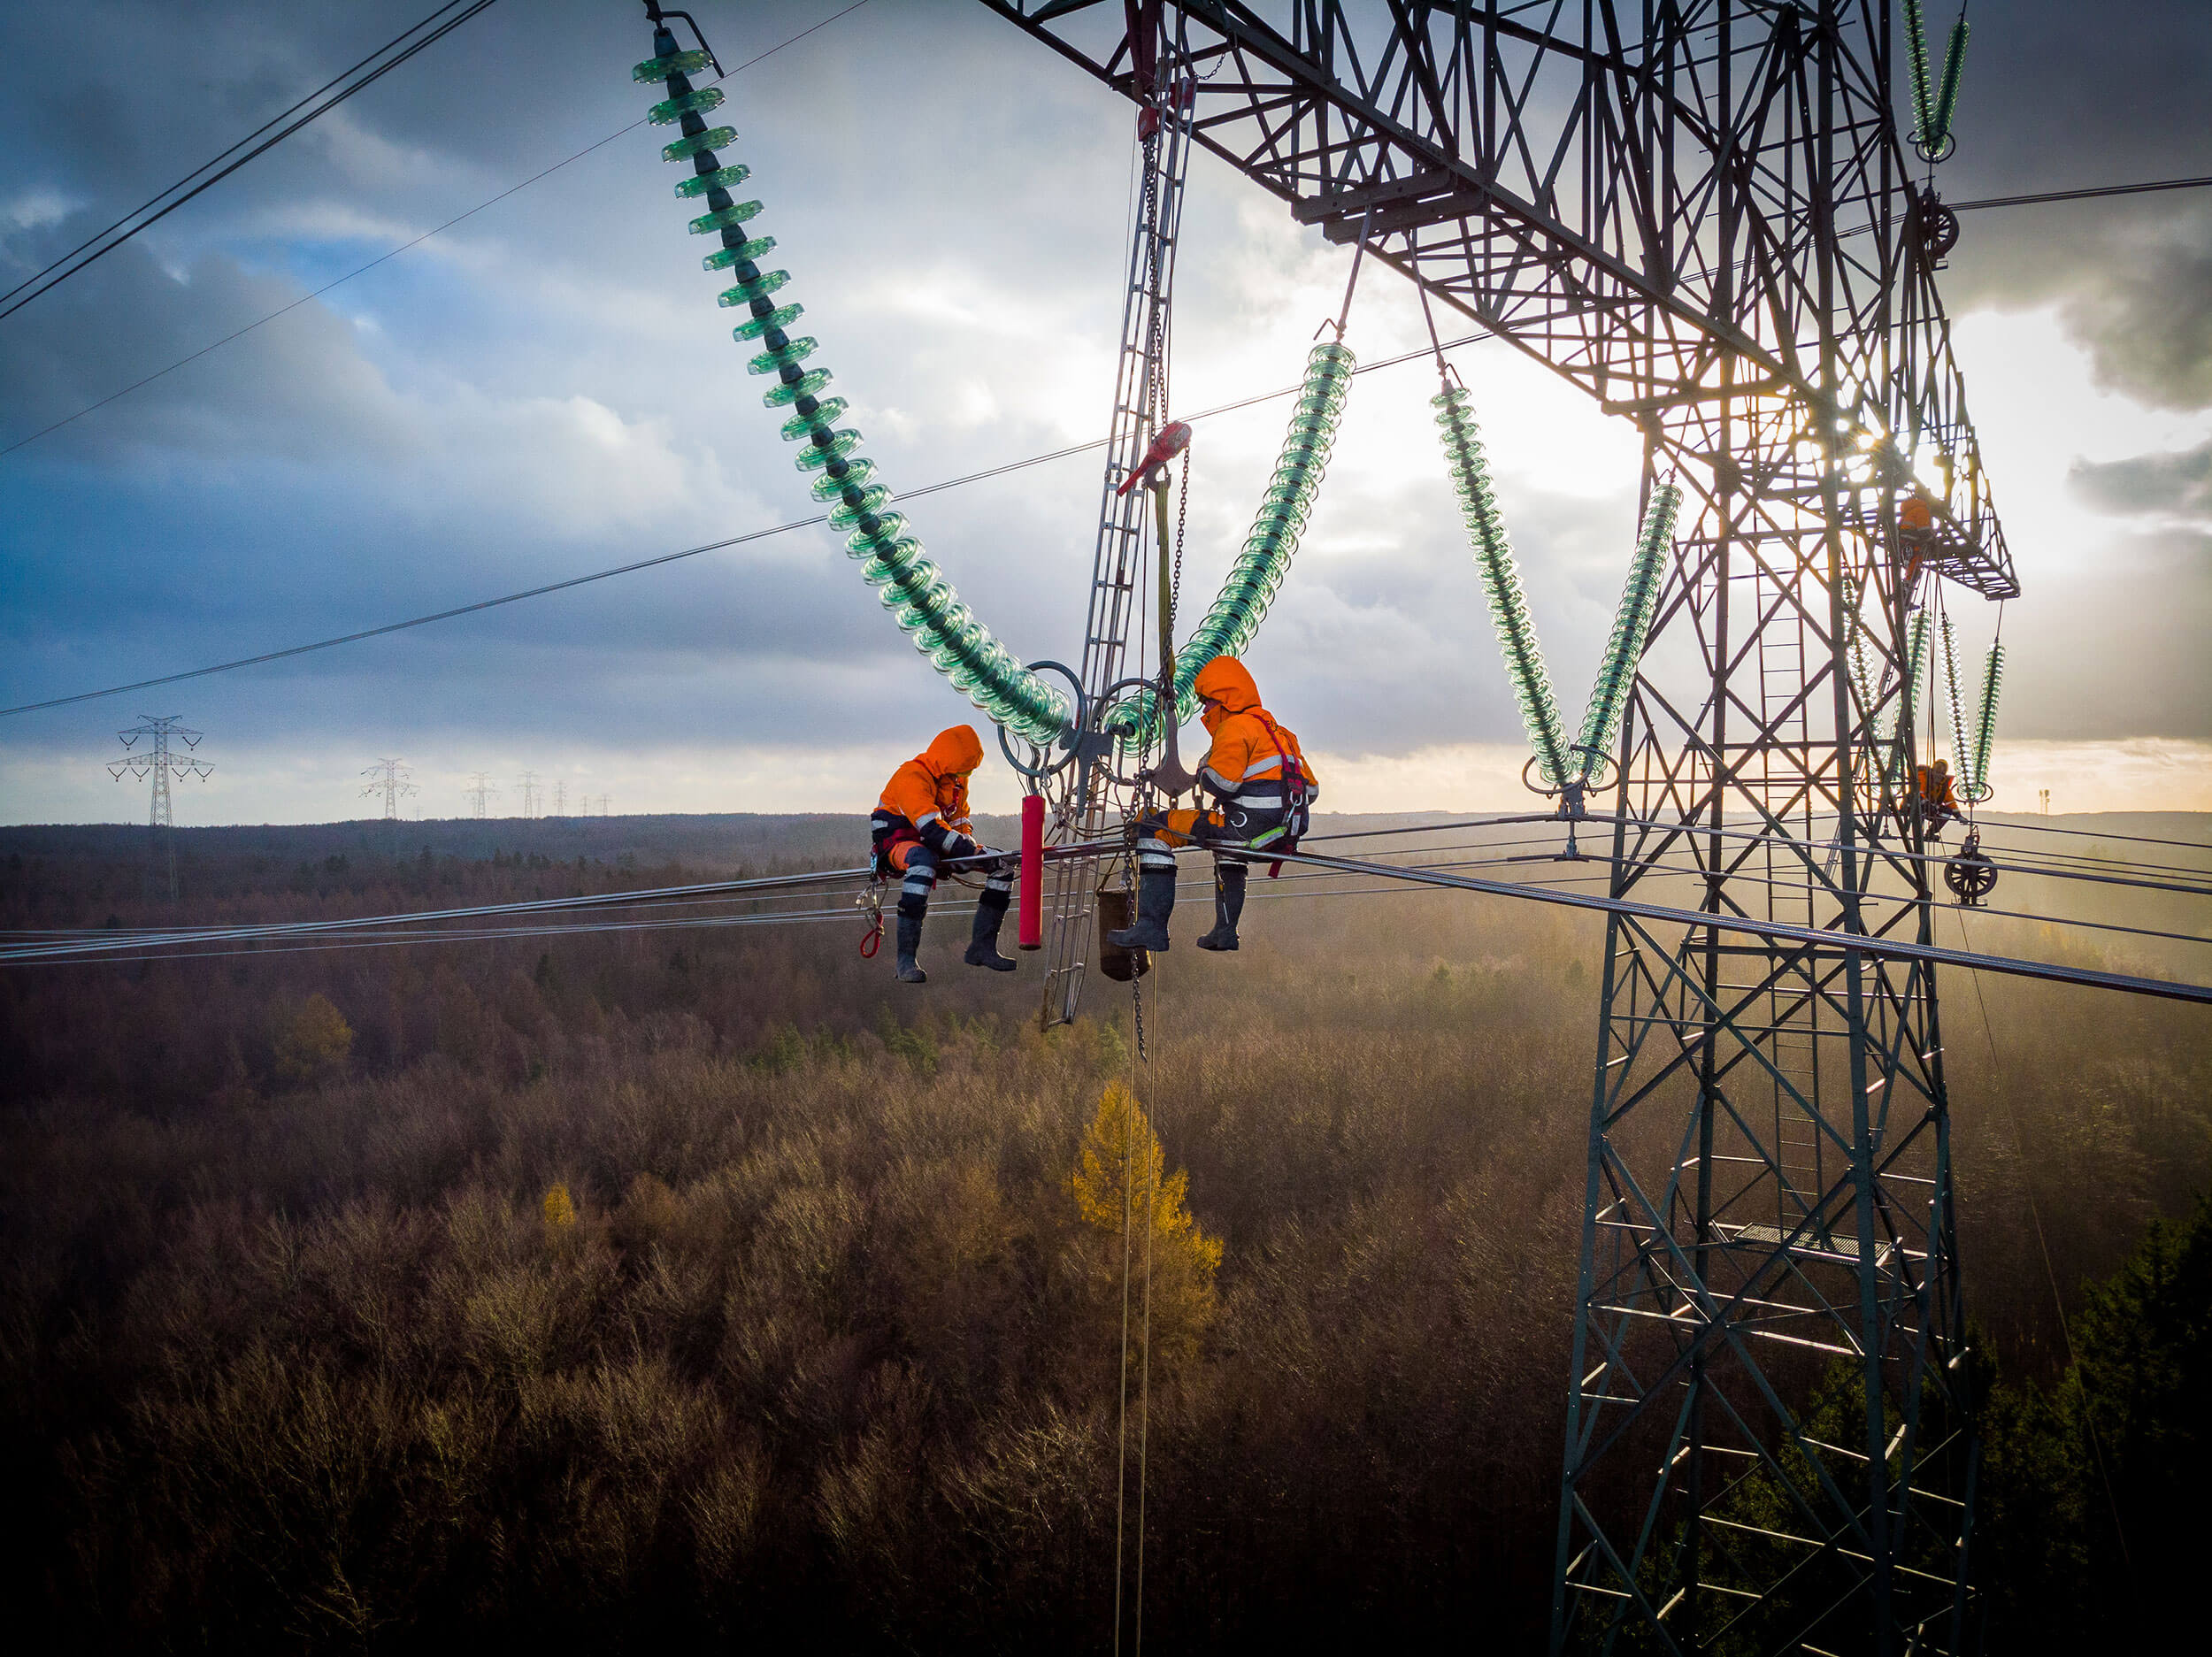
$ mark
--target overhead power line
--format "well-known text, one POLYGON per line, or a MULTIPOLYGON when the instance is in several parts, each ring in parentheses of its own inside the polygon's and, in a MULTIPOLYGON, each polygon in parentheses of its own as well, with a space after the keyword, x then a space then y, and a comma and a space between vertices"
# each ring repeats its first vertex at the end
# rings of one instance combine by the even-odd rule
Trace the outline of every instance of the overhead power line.
POLYGON ((201 166, 0 296, 0 318, 5 318, 116 249, 140 233, 366 88, 495 3, 489 0, 449 0, 447 4, 201 166), (457 15, 446 16, 458 5, 465 6, 457 15))
MULTIPOLYGON (((411 629, 821 525, 827 517, 817 515, 403 620, 192 670, 111 687, 0 709, 0 718, 60 707, 254 666, 411 629)), ((899 493, 900 500, 915 499, 1103 448, 1110 440, 1102 437, 899 493)), ((1294 385, 1239 399, 1185 417, 1194 422, 1301 393, 1303 385, 1294 385)), ((1432 357, 1426 348, 1359 366, 1354 372, 1364 373, 1432 357)), ((1444 344, 1447 351, 1490 338, 1487 333, 1476 333, 1444 344)))
POLYGON ((1258 861, 1284 861, 1363 876, 1386 878, 1493 895, 1513 897, 1692 927, 1747 934, 1819 949, 1854 950, 1871 955, 1954 966, 2212 1005, 2212 986, 2094 970, 2061 964, 1947 949, 1910 940, 1758 920, 1741 915, 1691 909, 1591 894, 1565 892, 1533 884, 1512 883, 1308 853, 1266 854, 1258 861))
MULTIPOLYGON (((447 220, 222 337, 0 449, 1 458, 111 403, 328 293, 503 201, 646 124, 642 117, 591 143, 447 220)), ((728 71, 726 78, 736 75, 867 4, 870 0, 857 1, 728 71)))
POLYGON ((2212 186, 2212 176, 2206 176, 1998 197, 1943 203, 1955 211, 2026 205, 2176 190, 2212 186))

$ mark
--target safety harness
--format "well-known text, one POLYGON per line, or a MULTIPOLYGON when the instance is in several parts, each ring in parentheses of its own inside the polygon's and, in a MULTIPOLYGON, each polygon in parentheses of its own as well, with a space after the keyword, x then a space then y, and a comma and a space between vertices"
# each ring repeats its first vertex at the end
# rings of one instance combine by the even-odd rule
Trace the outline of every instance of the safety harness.
MULTIPOLYGON (((1249 710, 1267 731, 1281 767, 1280 782, 1260 785, 1271 791, 1280 786, 1280 805, 1271 798, 1266 809, 1280 810, 1283 821, 1251 838, 1236 843, 1248 850, 1271 848, 1286 852, 1295 851, 1299 840, 1310 828, 1312 781, 1289 744, 1285 742, 1275 722, 1263 709, 1249 710)), ((1237 793, 1225 799, 1224 803, 1251 807, 1258 802, 1248 800, 1248 791, 1240 784, 1237 793)), ((1279 860, 1269 864, 1269 878, 1278 878, 1282 865, 1279 860)))

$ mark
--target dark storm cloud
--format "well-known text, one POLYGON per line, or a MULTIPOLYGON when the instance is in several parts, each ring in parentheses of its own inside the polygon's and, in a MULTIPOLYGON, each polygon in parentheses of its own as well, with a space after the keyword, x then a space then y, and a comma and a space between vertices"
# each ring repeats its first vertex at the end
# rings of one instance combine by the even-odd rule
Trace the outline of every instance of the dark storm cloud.
MULTIPOLYGON (((2212 173, 2212 134, 2204 119, 2206 88, 2212 83, 2212 10, 2198 0, 2139 0, 2125 6, 2087 6, 2065 0, 2023 0, 2017 4, 1976 8, 1957 121, 1958 153, 1937 170, 1935 182, 1946 198, 1962 201, 2212 173)), ((2154 405, 2186 409, 2212 405, 2212 208, 2208 190, 1967 212, 1944 290, 1953 314, 1982 303, 2057 304, 2072 335, 2089 350, 2102 383, 2154 405)), ((1939 5, 1930 25, 1939 33, 1948 26, 1939 5)))
POLYGON ((2078 494, 2100 510, 2118 514, 2162 514, 2212 519, 2212 441, 2187 450, 2141 456, 2109 464, 2078 462, 2070 472, 2069 482, 2078 494))

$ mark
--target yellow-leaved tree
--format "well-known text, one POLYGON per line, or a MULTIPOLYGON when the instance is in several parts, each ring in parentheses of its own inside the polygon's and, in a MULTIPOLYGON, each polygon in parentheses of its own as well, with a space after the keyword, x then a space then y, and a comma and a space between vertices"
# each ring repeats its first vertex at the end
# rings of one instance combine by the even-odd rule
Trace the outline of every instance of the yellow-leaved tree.
POLYGON ((274 1072, 280 1083, 303 1088, 336 1079, 345 1072, 354 1033, 337 1007, 320 993, 315 993, 278 1024, 271 1041, 274 1072))
POLYGON ((1084 1254, 1104 1310, 1118 1317, 1125 1222, 1130 1277, 1132 1362, 1140 1357, 1144 1322, 1142 1303, 1149 1217, 1150 1345, 1155 1379, 1166 1365, 1193 1354, 1215 1310, 1213 1279, 1223 1255, 1223 1243, 1202 1231, 1187 1206, 1188 1175, 1185 1170, 1166 1171, 1164 1148, 1135 1094, 1119 1083, 1109 1084, 1085 1136, 1071 1183, 1077 1208, 1089 1235, 1084 1254))

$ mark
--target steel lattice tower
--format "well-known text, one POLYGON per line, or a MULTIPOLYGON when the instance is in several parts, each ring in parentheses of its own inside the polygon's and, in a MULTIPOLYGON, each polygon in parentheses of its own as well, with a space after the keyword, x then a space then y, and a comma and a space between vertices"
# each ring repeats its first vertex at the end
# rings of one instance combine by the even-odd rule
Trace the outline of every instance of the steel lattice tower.
MULTIPOLYGON (((1707 911, 1929 941, 1932 920, 1903 671, 1908 614, 1932 578, 1999 598, 2016 591, 1936 295, 1937 214, 1911 180, 1894 90, 1891 9, 1875 0, 1555 4, 1169 3, 1197 77, 1194 137, 1339 242, 1353 241, 1642 428, 1647 481, 1671 471, 1696 510, 1678 545, 1600 810, 1615 817, 1613 892, 1690 896, 1707 911), (1939 546, 1913 559, 1895 541, 1895 503, 1917 475, 1935 496, 1939 546)), ((1562 1497, 1553 1645, 1665 1651, 1955 1652, 1967 1618, 1972 1472, 1936 982, 1931 967, 1614 917, 1607 932, 1562 1497)), ((1129 96, 1127 32, 1159 27, 1157 4, 983 1, 1129 96)))
POLYGON ((382 819, 390 823, 399 820, 398 802, 401 797, 416 794, 419 790, 410 779, 409 768, 399 759, 382 757, 361 774, 369 779, 359 791, 363 797, 383 796, 382 819))
POLYGON ((212 774, 211 763, 196 758, 173 755, 170 745, 173 739, 181 740, 188 749, 195 748, 204 733, 181 725, 181 716, 142 717, 140 725, 117 733, 127 749, 134 750, 107 766, 117 781, 127 775, 152 781, 150 809, 149 870, 165 855, 170 901, 174 901, 178 895, 174 848, 165 832, 173 828, 171 777, 204 779, 212 774), (137 751, 136 745, 141 737, 149 739, 148 748, 137 751))

